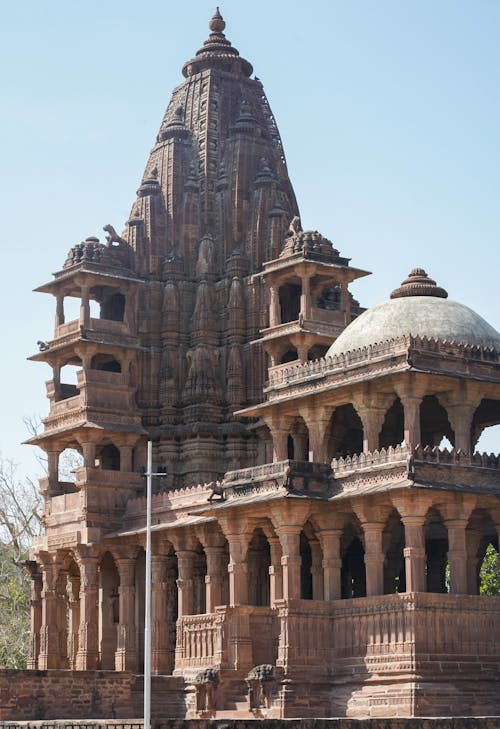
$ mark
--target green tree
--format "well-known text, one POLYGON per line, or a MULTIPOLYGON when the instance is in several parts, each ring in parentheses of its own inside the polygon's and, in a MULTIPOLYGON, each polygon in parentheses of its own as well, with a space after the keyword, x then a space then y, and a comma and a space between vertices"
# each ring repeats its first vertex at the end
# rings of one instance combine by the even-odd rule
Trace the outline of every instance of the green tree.
POLYGON ((480 570, 480 594, 496 596, 500 595, 500 563, 499 554, 491 544, 488 545, 480 570))
POLYGON ((30 584, 24 565, 32 539, 39 534, 41 529, 41 501, 36 482, 29 479, 18 479, 15 465, 10 461, 0 457, 0 668, 25 668, 29 644, 30 616, 30 584))

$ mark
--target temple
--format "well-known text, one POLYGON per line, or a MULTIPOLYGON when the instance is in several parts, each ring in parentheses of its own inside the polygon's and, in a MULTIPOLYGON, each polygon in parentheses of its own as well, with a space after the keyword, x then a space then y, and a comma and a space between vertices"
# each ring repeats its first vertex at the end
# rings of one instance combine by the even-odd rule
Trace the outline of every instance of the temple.
POLYGON ((209 38, 182 70, 184 81, 173 91, 123 232, 106 225, 106 241, 91 237, 72 247, 61 269, 37 291, 55 296, 55 333, 31 359, 48 363, 54 374, 46 384, 49 409, 42 432, 31 440, 47 454, 49 472, 42 482, 44 534, 31 548, 31 639, 28 669, 37 670, 38 704, 23 709, 25 716, 130 716, 136 709, 144 667, 145 479, 147 441, 153 440, 155 478, 152 501, 152 628, 153 716, 230 718, 470 716, 500 714, 500 598, 479 595, 479 571, 488 546, 497 550, 500 525, 500 458, 474 449, 484 428, 500 423, 500 334, 469 308, 454 301, 422 268, 415 268, 382 304, 365 311, 351 295, 349 284, 369 273, 354 266, 322 233, 302 229, 277 125, 260 81, 224 34, 225 23, 218 10, 211 20, 209 38), (40 693, 53 676, 59 686, 91 686, 92 702, 66 705, 65 689, 49 700, 40 693), (82 456, 72 480, 63 480, 59 461, 67 448, 82 456), (65 379, 70 367, 76 368, 76 381, 65 379))

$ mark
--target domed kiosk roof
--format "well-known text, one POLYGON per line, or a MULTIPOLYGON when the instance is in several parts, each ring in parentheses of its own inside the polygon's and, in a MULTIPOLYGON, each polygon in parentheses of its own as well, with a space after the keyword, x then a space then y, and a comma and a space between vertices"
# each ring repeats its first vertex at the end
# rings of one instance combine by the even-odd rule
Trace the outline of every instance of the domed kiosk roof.
POLYGON ((367 310, 352 322, 328 349, 327 356, 333 356, 373 345, 385 341, 409 335, 447 341, 493 349, 500 351, 500 334, 480 316, 469 308, 457 302, 448 300, 446 291, 436 285, 423 269, 413 269, 398 289, 392 292, 390 300, 367 310))

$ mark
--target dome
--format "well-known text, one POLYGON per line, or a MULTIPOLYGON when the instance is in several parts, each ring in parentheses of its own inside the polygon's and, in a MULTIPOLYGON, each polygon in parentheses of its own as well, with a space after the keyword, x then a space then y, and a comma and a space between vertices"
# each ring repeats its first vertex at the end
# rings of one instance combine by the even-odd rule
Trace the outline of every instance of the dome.
POLYGON ((334 356, 407 335, 423 337, 494 349, 500 352, 500 334, 480 316, 465 305, 447 299, 447 293, 434 282, 422 269, 414 269, 398 288, 391 295, 391 299, 364 312, 347 327, 329 348, 326 356, 334 356))

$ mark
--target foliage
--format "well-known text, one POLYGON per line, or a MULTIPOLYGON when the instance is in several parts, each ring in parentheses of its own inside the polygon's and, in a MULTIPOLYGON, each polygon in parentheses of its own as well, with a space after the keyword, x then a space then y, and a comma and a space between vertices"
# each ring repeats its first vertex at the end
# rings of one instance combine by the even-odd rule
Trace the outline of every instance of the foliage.
POLYGON ((490 543, 486 550, 485 556, 480 571, 480 595, 500 595, 500 559, 498 553, 490 543))
POLYGON ((29 641, 30 601, 30 583, 22 562, 27 559, 29 547, 34 537, 41 532, 41 501, 36 483, 30 479, 18 480, 15 464, 0 456, 0 668, 25 668, 29 641))
POLYGON ((24 569, 14 558, 13 548, 0 545, 0 668, 24 668, 26 664, 27 653, 29 644, 30 622, 30 590, 29 579, 24 569))

